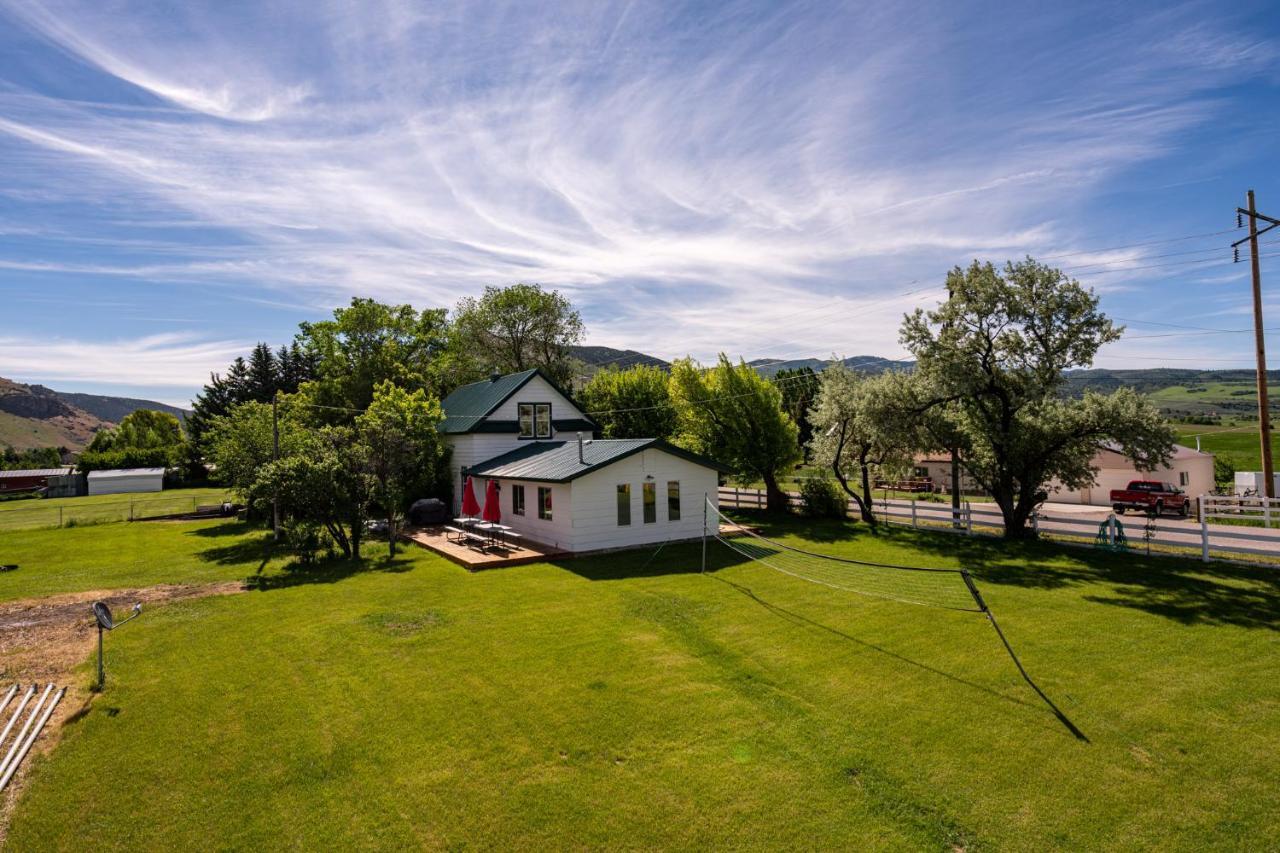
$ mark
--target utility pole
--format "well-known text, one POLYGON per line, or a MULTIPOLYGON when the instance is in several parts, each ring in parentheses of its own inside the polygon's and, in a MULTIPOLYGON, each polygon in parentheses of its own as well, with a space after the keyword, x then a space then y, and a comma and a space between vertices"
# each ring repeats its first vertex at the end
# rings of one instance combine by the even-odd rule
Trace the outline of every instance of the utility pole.
MULTIPOLYGON (((279 457, 279 436, 278 413, 278 391, 273 393, 272 406, 273 438, 273 460, 278 461, 279 457)), ((280 520, 278 498, 273 495, 273 535, 275 542, 280 540, 280 520)))
POLYGON ((1259 429, 1264 481, 1264 493, 1267 498, 1275 498, 1274 471, 1271 446, 1269 405, 1261 295, 1261 284, 1258 236, 1280 225, 1280 221, 1256 212, 1254 190, 1247 191, 1247 209, 1237 207, 1237 222, 1239 227, 1243 216, 1249 217, 1249 236, 1232 244, 1238 261, 1238 247, 1247 240, 1250 245, 1257 370, 1256 378, 1259 416, 1259 429), (1258 219, 1271 223, 1259 232, 1258 226, 1258 219))
MULTIPOLYGON (((961 528, 960 513, 962 500, 961 489, 961 469, 958 445, 953 445, 950 449, 951 511, 952 527, 957 530, 961 528)), ((948 302, 953 296, 953 290, 948 283, 948 302)), ((950 320, 946 325, 950 326, 950 320)))

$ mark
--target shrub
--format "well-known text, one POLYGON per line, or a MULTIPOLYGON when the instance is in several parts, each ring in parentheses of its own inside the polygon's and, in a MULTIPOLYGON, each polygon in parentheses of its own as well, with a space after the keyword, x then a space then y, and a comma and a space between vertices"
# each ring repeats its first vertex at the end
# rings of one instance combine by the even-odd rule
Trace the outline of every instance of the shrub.
POLYGON ((291 520, 283 523, 282 528, 285 545, 297 558, 302 565, 313 565, 321 559, 327 559, 333 556, 335 552, 334 544, 328 531, 318 524, 306 521, 291 520))
POLYGON ((801 481, 800 486, 801 505, 804 515, 815 518, 846 518, 847 498, 834 480, 822 477, 811 477, 801 481))

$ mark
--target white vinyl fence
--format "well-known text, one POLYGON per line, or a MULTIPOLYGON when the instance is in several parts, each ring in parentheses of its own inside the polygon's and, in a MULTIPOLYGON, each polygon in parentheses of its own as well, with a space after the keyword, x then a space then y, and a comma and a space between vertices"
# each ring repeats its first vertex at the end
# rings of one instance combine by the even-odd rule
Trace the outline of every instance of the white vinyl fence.
MULTIPOLYGON (((1280 531, 1244 526, 1234 529, 1228 524, 1210 524, 1210 519, 1232 519, 1243 523, 1260 522, 1274 514, 1280 522, 1280 499, 1272 499, 1266 507, 1259 503, 1267 499, 1204 496, 1200 500, 1199 521, 1149 517, 1138 513, 1119 517, 1112 513, 1102 520, 1063 513, 1038 513, 1031 521, 1040 536, 1073 544, 1087 544, 1114 549, 1144 550, 1152 546, 1152 553, 1187 552, 1198 554, 1202 560, 1239 558, 1248 555, 1280 558, 1280 531)), ((874 500, 874 512, 884 522, 930 530, 992 536, 1003 533, 1003 519, 995 504, 965 503, 954 512, 949 504, 909 500, 874 500)), ((764 490, 721 487, 718 497, 722 508, 764 509, 766 505, 764 490)), ((793 493, 789 495, 794 508, 800 505, 799 496, 793 493)), ((849 513, 856 518, 857 505, 849 501, 849 513)))

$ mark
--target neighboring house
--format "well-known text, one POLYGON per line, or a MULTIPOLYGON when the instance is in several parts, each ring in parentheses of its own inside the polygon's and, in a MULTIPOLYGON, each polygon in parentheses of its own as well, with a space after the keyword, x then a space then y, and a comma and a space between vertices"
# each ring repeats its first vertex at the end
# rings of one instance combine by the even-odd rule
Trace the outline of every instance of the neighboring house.
POLYGON ((1109 494, 1112 489, 1123 489, 1132 480, 1143 479, 1167 482, 1182 490, 1193 499, 1215 491, 1214 454, 1202 452, 1180 445, 1174 445, 1174 453, 1167 464, 1153 471, 1140 471, 1113 443, 1100 446, 1091 463, 1098 471, 1093 486, 1078 490, 1067 490, 1052 482, 1049 501, 1104 506, 1110 506, 1109 494))
POLYGON ((488 480, 497 480, 503 523, 514 528, 524 539, 569 552, 612 549, 702 536, 704 495, 716 504, 721 465, 657 439, 595 440, 596 424, 538 369, 475 382, 457 389, 442 402, 445 418, 439 426, 452 450, 454 512, 459 511, 466 476, 473 476, 477 500, 483 505, 488 480))
MULTIPOLYGON (((1077 490, 1068 490, 1055 480, 1048 485, 1049 501, 1054 502, 1110 506, 1109 494, 1112 489, 1124 488, 1131 480, 1140 479, 1162 480, 1178 487, 1194 498, 1212 492, 1215 488, 1213 455, 1176 444, 1169 464, 1154 471, 1139 471, 1117 446, 1108 443, 1100 445, 1090 464, 1098 471, 1093 486, 1077 490)), ((931 478, 937 491, 950 493, 951 463, 950 454, 943 453, 917 457, 914 476, 931 478)), ((983 491, 962 470, 962 485, 965 493, 979 493, 983 491)))
POLYGON ((55 497, 76 495, 74 467, 62 467, 49 469, 33 469, 0 471, 0 493, 46 489, 49 495, 55 497))
MULTIPOLYGON (((912 480, 931 480, 934 491, 948 494, 952 493, 952 458, 950 453, 941 452, 917 456, 913 464, 912 480)), ((963 493, 968 494, 982 493, 981 489, 965 471, 961 465, 960 485, 963 493)))
POLYGON ((92 471, 87 474, 88 495, 157 492, 162 491, 165 471, 163 467, 149 468, 117 469, 92 471))

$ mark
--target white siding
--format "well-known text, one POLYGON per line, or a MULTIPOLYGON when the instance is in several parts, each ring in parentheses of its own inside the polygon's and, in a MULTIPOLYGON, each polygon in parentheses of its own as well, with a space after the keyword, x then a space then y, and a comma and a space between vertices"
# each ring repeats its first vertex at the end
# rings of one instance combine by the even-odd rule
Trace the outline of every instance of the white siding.
POLYGON ((718 492, 718 474, 713 470, 656 449, 647 449, 641 452, 573 481, 572 504, 573 550, 580 551, 625 547, 701 537, 703 530, 703 500, 705 494, 715 503, 718 492), (628 482, 631 487, 631 525, 620 528, 617 523, 617 485, 628 482), (657 490, 656 523, 645 524, 643 518, 643 484, 647 476, 652 476, 657 490), (666 488, 671 479, 681 483, 681 519, 674 523, 668 519, 666 488))
MULTIPOLYGON (((524 538, 560 550, 573 551, 573 536, 571 491, 574 483, 554 484, 507 480, 500 480, 499 500, 503 524, 511 527, 524 538), (552 520, 545 520, 538 517, 538 491, 539 487, 552 489, 552 520), (523 485, 525 493, 525 512, 523 516, 514 514, 512 494, 516 485, 523 485)), ((484 478, 477 477, 474 481, 477 500, 483 509, 487 483, 484 478)))
POLYGON ((87 478, 87 495, 96 495, 157 492, 163 490, 163 474, 155 474, 137 475, 125 477, 95 478, 92 471, 87 478))
POLYGON ((540 376, 535 376, 488 416, 487 420, 508 421, 518 421, 518 404, 523 403, 550 403, 553 425, 551 437, 555 437, 554 421, 586 417, 575 405, 557 391, 545 380, 540 376))
MULTIPOLYGON (((461 471, 464 467, 469 467, 488 460, 527 444, 529 440, 520 441, 515 433, 471 433, 446 435, 446 439, 452 449, 450 464, 452 469, 453 493, 453 509, 456 513, 461 506, 463 482, 461 471)), ((483 493, 477 491, 477 500, 482 501, 483 493)))

